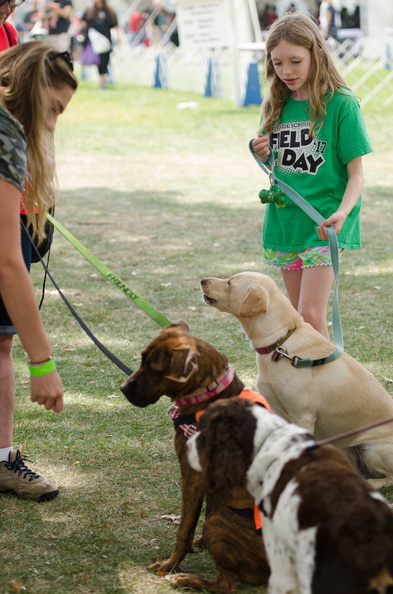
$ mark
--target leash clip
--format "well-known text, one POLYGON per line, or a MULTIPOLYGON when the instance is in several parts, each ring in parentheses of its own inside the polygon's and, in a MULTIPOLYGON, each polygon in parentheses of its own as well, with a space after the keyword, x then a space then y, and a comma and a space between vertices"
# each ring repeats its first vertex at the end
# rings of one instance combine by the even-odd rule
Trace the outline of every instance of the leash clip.
POLYGON ((295 356, 291 357, 288 352, 286 348, 282 346, 277 346, 277 347, 273 353, 272 358, 273 361, 278 361, 280 357, 288 358, 291 362, 292 366, 297 367, 298 361, 299 361, 299 357, 295 356))

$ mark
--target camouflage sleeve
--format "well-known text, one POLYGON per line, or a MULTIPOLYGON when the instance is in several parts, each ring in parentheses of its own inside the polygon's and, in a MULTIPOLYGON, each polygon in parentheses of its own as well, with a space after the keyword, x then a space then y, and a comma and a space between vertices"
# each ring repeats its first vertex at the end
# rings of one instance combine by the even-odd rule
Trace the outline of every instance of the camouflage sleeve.
POLYGON ((22 126, 0 105, 0 178, 10 182, 14 185, 22 192, 24 186, 26 174, 26 142, 22 126))

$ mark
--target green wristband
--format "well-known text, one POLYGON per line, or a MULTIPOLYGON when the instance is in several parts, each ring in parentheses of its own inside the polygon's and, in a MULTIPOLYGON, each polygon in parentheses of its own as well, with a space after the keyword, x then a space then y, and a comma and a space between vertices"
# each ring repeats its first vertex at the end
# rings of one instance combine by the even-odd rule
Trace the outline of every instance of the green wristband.
POLYGON ((35 366, 29 365, 30 373, 32 377, 42 376, 47 374, 56 369, 56 365, 54 360, 50 358, 50 360, 40 365, 35 366))

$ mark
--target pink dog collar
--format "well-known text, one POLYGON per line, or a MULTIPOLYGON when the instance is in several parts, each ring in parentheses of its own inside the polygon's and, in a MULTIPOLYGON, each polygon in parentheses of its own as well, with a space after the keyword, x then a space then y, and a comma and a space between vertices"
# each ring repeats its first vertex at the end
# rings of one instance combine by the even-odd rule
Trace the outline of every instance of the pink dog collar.
POLYGON ((177 399, 175 399, 175 404, 180 407, 192 404, 197 404, 212 398, 224 390, 233 381, 235 374, 234 370, 232 368, 228 367, 225 372, 213 381, 209 386, 198 389, 190 394, 177 399))

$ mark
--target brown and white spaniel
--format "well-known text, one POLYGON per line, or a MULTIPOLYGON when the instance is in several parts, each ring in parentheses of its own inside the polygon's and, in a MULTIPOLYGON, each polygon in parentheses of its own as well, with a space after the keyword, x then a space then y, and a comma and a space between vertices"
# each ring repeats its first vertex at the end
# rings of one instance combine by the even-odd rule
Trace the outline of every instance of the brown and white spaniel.
POLYGON ((188 442, 189 462, 194 469, 202 472, 208 496, 223 502, 234 485, 247 486, 263 516, 263 536, 271 570, 269 589, 270 594, 393 594, 393 513, 382 495, 358 474, 338 450, 328 445, 320 446, 306 430, 289 423, 256 404, 237 399, 213 404, 200 419, 199 430, 188 442))

